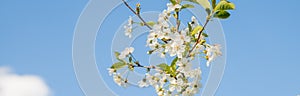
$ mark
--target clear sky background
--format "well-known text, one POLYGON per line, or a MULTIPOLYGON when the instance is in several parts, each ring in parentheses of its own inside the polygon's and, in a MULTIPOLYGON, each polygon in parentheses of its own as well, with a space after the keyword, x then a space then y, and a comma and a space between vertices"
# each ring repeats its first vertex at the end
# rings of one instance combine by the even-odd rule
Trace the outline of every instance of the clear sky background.
MULTIPOLYGON (((300 50, 300 33, 299 29, 300 25, 299 0, 242 0, 230 0, 237 5, 237 10, 233 11, 231 18, 222 22, 226 37, 227 43, 227 64, 224 77, 218 90, 215 96, 295 96, 300 93, 300 63, 299 58, 300 50)), ((30 74, 39 76, 43 78, 55 96, 84 96, 77 83, 72 64, 72 41, 73 33, 78 17, 88 1, 89 0, 53 0, 49 1, 43 0, 0 0, 0 66, 6 66, 10 67, 18 74, 30 74)), ((145 10, 152 10, 146 7, 145 10)), ((111 26, 114 28, 119 26, 111 26)))

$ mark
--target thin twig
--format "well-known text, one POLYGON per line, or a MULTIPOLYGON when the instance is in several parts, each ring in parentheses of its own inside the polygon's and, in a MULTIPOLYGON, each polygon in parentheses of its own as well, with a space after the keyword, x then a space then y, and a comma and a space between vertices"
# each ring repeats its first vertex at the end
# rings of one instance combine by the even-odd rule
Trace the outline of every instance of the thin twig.
POLYGON ((207 19, 203 27, 200 31, 198 35, 197 41, 196 42, 193 46, 191 50, 189 52, 187 56, 190 56, 191 52, 194 50, 197 45, 198 44, 199 44, 201 36, 205 28, 210 20, 208 19, 207 19))
POLYGON ((131 7, 130 6, 125 0, 122 0, 125 5, 139 18, 142 22, 143 24, 147 26, 151 31, 152 29, 153 28, 149 26, 146 22, 141 16, 139 13, 138 13, 131 7))
POLYGON ((176 25, 176 29, 179 33, 180 22, 179 17, 179 12, 176 12, 176 21, 177 27, 176 25))

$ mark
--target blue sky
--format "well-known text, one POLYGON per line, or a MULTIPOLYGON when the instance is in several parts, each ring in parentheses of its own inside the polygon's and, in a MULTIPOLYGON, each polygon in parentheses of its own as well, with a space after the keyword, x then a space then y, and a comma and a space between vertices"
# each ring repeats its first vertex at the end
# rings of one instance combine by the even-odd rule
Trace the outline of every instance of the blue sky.
MULTIPOLYGON (((222 22, 226 37, 227 49, 227 64, 224 77, 218 90, 215 96, 294 96, 300 93, 300 61, 298 60, 300 52, 300 41, 299 37, 300 13, 298 12, 299 0, 290 0, 286 1, 278 0, 230 0, 237 5, 237 10, 233 11, 231 18, 222 22)), ((77 83, 72 64, 72 47, 73 33, 77 20, 88 1, 89 0, 53 0, 49 1, 43 0, 0 0, 0 66, 9 66, 19 74, 32 74, 37 75, 44 79, 51 89, 55 96, 84 96, 77 83)), ((116 19, 126 19, 127 15, 116 19)), ((143 10, 152 10, 147 7, 143 10)), ((110 28, 115 28, 119 26, 113 26, 110 28)), ((124 14, 129 14, 129 12, 124 12, 124 14)))

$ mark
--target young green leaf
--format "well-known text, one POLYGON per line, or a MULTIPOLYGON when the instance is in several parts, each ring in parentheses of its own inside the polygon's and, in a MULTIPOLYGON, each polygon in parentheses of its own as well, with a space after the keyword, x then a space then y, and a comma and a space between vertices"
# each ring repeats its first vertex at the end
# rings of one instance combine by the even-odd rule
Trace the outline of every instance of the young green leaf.
POLYGON ((119 58, 120 53, 119 52, 115 52, 115 57, 116 57, 118 61, 125 62, 124 60, 120 59, 119 58))
POLYGON ((185 4, 183 5, 182 5, 181 9, 190 8, 194 8, 194 5, 189 4, 185 4))
MULTIPOLYGON (((155 23, 154 21, 148 21, 150 22, 146 22, 146 24, 152 27, 156 24, 155 23)), ((146 25, 142 22, 140 22, 140 26, 144 26, 146 25)))
POLYGON ((173 5, 177 4, 176 0, 170 0, 170 1, 173 5))
POLYGON ((226 11, 222 10, 218 11, 214 14, 214 17, 222 19, 228 19, 226 18, 230 17, 230 13, 226 11))
POLYGON ((115 52, 115 56, 118 57, 119 57, 120 53, 119 52, 115 52))
POLYGON ((211 5, 209 1, 207 0, 184 0, 187 1, 201 5, 206 11, 209 15, 211 12, 211 5))
POLYGON ((215 11, 222 10, 234 10, 235 9, 235 5, 232 3, 228 1, 224 0, 223 0, 219 2, 214 9, 215 11))
POLYGON ((166 71, 170 69, 170 66, 167 64, 165 63, 161 63, 163 64, 156 65, 164 71, 166 71))
POLYGON ((202 34, 204 37, 208 37, 208 34, 207 34, 203 32, 202 34))
POLYGON ((154 26, 155 24, 155 22, 154 21, 150 21, 146 23, 150 26, 154 26))
POLYGON ((113 69, 117 70, 126 66, 126 63, 124 62, 116 62, 118 63, 114 63, 111 67, 113 69))
POLYGON ((188 28, 190 33, 192 31, 192 27, 190 23, 188 23, 188 28))
POLYGON ((201 30, 202 30, 203 27, 199 25, 198 26, 194 28, 191 34, 192 36, 199 32, 201 30))
POLYGON ((176 73, 172 71, 170 66, 168 64, 164 63, 158 65, 157 66, 167 74, 173 74, 176 73))
POLYGON ((178 61, 178 57, 177 57, 175 58, 174 58, 171 64, 171 67, 173 71, 176 71, 176 62, 178 61))

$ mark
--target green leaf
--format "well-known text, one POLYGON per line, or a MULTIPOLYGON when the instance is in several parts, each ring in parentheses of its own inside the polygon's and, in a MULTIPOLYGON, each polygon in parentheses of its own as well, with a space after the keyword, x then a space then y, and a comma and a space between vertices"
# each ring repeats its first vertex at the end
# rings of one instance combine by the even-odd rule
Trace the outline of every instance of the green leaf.
POLYGON ((152 54, 155 50, 150 50, 146 53, 148 54, 152 54))
POLYGON ((171 64, 171 67, 173 71, 176 71, 176 62, 178 61, 178 57, 177 57, 175 58, 174 58, 171 64))
POLYGON ((173 5, 177 4, 176 0, 170 0, 170 1, 173 5))
POLYGON ((115 52, 115 57, 116 57, 118 61, 125 62, 124 60, 120 59, 119 58, 120 53, 119 52, 115 52))
POLYGON ((155 24, 155 22, 154 21, 150 21, 146 23, 150 26, 154 26, 155 24))
POLYGON ((117 70, 126 66, 126 63, 124 62, 116 62, 118 63, 114 63, 111 67, 112 69, 116 69, 117 70))
POLYGON ((194 8, 194 5, 189 4, 185 4, 183 5, 182 5, 181 9, 190 8, 194 8))
POLYGON ((203 29, 203 27, 199 25, 198 26, 194 28, 191 34, 192 36, 199 32, 199 31, 203 29))
POLYGON ((209 1, 207 0, 184 0, 187 1, 192 2, 200 5, 205 9, 208 14, 210 14, 211 9, 211 5, 209 1))
POLYGON ((162 69, 162 70, 168 72, 166 73, 170 73, 170 66, 168 64, 164 63, 157 65, 158 67, 162 69))
POLYGON ((208 34, 207 34, 203 32, 202 34, 204 37, 208 37, 208 34))
POLYGON ((189 32, 193 31, 192 30, 192 27, 190 23, 188 23, 189 32))
POLYGON ((222 10, 234 10, 235 9, 235 5, 232 3, 228 1, 224 0, 223 0, 221 1, 220 1, 214 9, 215 11, 222 10))
MULTIPOLYGON (((148 21, 150 22, 146 22, 146 24, 152 27, 156 24, 155 23, 154 21, 148 21)), ((140 22, 140 26, 144 26, 146 25, 142 22, 140 22)))
POLYGON ((230 17, 230 13, 226 11, 222 10, 221 11, 217 11, 214 15, 214 17, 222 19, 228 19, 226 18, 230 17))
POLYGON ((118 57, 119 57, 120 53, 119 52, 115 52, 115 56, 118 57))

